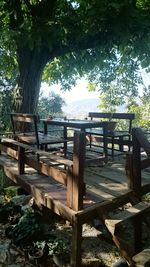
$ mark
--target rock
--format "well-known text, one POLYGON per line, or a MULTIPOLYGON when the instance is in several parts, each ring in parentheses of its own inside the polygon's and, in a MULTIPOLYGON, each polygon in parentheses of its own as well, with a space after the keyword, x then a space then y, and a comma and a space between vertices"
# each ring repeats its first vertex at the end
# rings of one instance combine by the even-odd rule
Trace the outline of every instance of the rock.
POLYGON ((133 261, 135 262, 137 267, 148 266, 150 266, 150 249, 144 249, 144 250, 140 252, 133 257, 133 261))
POLYGON ((0 205, 4 204, 5 200, 4 196, 0 196, 0 205))
POLYGON ((16 256, 20 253, 18 251, 12 248, 10 248, 10 253, 12 256, 16 256))
POLYGON ((0 249, 0 263, 5 263, 7 260, 8 254, 6 250, 1 248, 0 249))
POLYGON ((14 196, 12 199, 13 203, 16 205, 25 205, 29 203, 32 197, 31 196, 31 195, 26 196, 28 195, 20 195, 18 196, 14 196))
POLYGON ((0 247, 0 263, 4 263, 8 260, 9 252, 9 244, 5 243, 7 244, 2 244, 1 242, 0 247))
POLYGON ((129 266, 125 259, 119 259, 119 260, 115 262, 112 266, 113 267, 128 267, 129 266))

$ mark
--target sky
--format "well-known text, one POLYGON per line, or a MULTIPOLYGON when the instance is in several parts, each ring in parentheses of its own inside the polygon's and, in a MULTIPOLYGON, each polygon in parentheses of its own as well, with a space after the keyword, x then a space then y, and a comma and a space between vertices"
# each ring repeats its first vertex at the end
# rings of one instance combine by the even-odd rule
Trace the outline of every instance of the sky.
POLYGON ((61 96, 66 102, 68 104, 72 102, 81 100, 86 99, 94 99, 99 98, 99 92, 88 92, 87 87, 87 81, 84 79, 82 79, 78 81, 76 86, 71 89, 73 90, 65 92, 61 91, 59 85, 49 86, 46 83, 42 83, 41 90, 43 91, 44 95, 44 96, 48 96, 49 92, 53 91, 61 96))
MULTIPOLYGON (((48 94, 52 91, 53 91, 57 94, 58 94, 65 100, 66 104, 69 104, 75 101, 79 101, 85 99, 98 99, 99 97, 99 93, 98 91, 92 92, 88 92, 87 86, 88 82, 83 78, 82 79, 78 81, 76 86, 71 89, 73 90, 64 92, 60 90, 60 86, 58 85, 50 86, 44 82, 41 87, 41 91, 43 91, 44 95, 44 96, 48 96, 48 94)), ((149 74, 144 71, 142 71, 142 75, 144 82, 144 83, 146 86, 150 85, 150 74, 149 74)), ((139 95, 142 96, 142 86, 139 86, 139 95)))

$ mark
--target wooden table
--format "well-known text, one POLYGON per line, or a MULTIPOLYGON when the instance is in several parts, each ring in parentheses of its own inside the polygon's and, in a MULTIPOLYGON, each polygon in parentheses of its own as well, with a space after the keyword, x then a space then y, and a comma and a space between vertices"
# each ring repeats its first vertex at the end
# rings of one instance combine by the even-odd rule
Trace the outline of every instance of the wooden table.
MULTIPOLYGON (((64 138, 67 139, 67 128, 70 128, 77 129, 86 133, 86 129, 97 128, 101 128, 103 129, 104 137, 104 148, 103 153, 105 161, 106 163, 107 161, 108 156, 107 147, 107 137, 108 127, 109 121, 100 121, 82 120, 75 120, 53 119, 41 119, 44 125, 44 133, 47 134, 48 130, 47 131, 48 125, 63 126, 64 128, 64 138)), ((65 145, 67 146, 67 144, 65 145)), ((67 149, 67 147, 65 148, 67 149)))

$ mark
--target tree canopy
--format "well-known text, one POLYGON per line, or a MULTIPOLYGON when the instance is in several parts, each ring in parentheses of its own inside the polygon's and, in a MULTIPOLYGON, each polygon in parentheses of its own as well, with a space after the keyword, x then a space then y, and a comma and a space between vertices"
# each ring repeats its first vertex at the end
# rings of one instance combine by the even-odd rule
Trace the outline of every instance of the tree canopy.
POLYGON ((34 112, 37 106, 41 81, 42 77, 50 83, 55 82, 61 82, 65 89, 69 88, 71 84, 74 84, 77 78, 87 74, 91 82, 100 83, 102 88, 107 90, 109 84, 114 82, 116 78, 121 81, 125 81, 125 87, 118 89, 121 91, 127 89, 136 93, 137 84, 141 80, 138 75, 139 65, 149 70, 150 56, 150 0, 52 0, 1 0, 0 5, 0 43, 1 71, 3 76, 11 77, 10 72, 16 78, 20 91, 20 95, 22 102, 19 109, 25 112, 34 112), (128 86, 130 81, 130 87, 128 86))

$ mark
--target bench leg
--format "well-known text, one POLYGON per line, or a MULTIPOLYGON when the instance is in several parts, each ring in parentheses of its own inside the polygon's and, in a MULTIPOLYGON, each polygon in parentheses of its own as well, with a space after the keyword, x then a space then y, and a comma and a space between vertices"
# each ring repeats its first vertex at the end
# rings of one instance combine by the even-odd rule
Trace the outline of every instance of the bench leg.
POLYGON ((129 142, 128 149, 129 153, 131 149, 131 137, 129 137, 129 142))
POLYGON ((123 152, 124 151, 123 148, 123 137, 119 137, 119 151, 123 152))
POLYGON ((111 150, 112 148, 112 154, 111 152, 112 158, 113 160, 114 158, 114 137, 112 137, 112 146, 111 150))
POLYGON ((90 133, 89 137, 90 143, 90 149, 92 146, 92 135, 90 133))
POLYGON ((64 156, 66 159, 67 155, 67 142, 64 142, 64 156))

